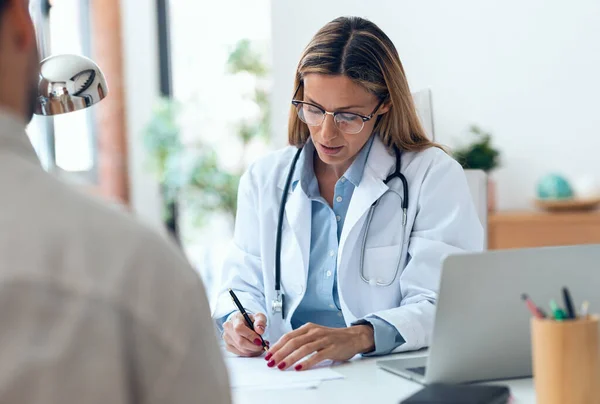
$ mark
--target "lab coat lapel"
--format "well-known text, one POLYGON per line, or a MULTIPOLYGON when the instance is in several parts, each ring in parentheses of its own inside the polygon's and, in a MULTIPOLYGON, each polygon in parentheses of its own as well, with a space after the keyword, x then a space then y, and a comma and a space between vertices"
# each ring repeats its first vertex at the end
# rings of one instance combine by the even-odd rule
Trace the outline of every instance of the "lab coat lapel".
POLYGON ((308 258, 310 245, 311 217, 311 205, 310 201, 303 191, 301 187, 297 186, 293 193, 290 196, 286 206, 286 217, 297 239, 301 251, 304 267, 306 270, 308 267, 308 258))
MULTIPOLYGON (((286 273, 286 277, 292 276, 295 284, 299 281, 305 285, 308 274, 309 255, 310 251, 311 221, 311 202, 299 184, 288 194, 288 198, 285 209, 285 215, 287 223, 292 231, 297 242, 297 248, 293 248, 292 245, 285 245, 285 235, 287 231, 284 223, 282 246, 282 274, 286 273), (296 268, 289 268, 287 271, 284 266, 291 263, 295 266, 301 262, 302 264, 303 272, 299 272, 296 268)), ((284 189, 285 177, 280 185, 280 189, 284 189)), ((295 173, 294 180, 299 179, 299 173, 295 173)), ((296 169, 300 170, 300 164, 296 169)), ((282 283, 284 278, 282 275, 282 283)))
POLYGON ((395 160, 377 135, 371 149, 360 184, 355 189, 349 205, 340 240, 340 245, 339 252, 343 251, 346 242, 353 229, 365 215, 369 209, 389 188, 384 182, 388 174, 392 171, 395 160))

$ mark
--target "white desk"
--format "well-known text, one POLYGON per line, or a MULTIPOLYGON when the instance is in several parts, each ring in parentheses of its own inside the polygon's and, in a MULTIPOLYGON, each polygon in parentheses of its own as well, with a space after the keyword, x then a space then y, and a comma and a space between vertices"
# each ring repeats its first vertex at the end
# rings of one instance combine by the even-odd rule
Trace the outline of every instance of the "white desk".
MULTIPOLYGON (((304 390, 300 389, 289 390, 253 391, 236 390, 233 394, 234 404, 294 404, 345 403, 390 404, 399 404, 401 400, 406 398, 420 390, 423 386, 378 368, 375 363, 379 359, 389 359, 401 357, 414 357, 423 356, 423 353, 407 353, 392 355, 382 358, 363 358, 333 367, 336 371, 344 375, 345 379, 322 382, 317 389, 304 390)), ((535 404, 535 396, 532 379, 520 379, 509 381, 491 383, 508 385, 514 400, 510 404, 535 404)))

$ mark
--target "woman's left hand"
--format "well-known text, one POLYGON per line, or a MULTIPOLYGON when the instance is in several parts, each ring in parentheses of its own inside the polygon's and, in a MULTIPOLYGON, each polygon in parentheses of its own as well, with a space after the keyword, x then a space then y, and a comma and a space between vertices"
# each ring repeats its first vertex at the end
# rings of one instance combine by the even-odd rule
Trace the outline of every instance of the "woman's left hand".
POLYGON ((275 345, 270 348, 265 358, 269 367, 276 366, 283 371, 294 365, 295 370, 307 370, 324 360, 345 361, 350 359, 357 354, 369 352, 374 349, 374 335, 373 328, 369 325, 360 325, 343 328, 330 328, 310 323, 284 335, 275 345), (295 364, 310 354, 314 354, 302 362, 295 364))

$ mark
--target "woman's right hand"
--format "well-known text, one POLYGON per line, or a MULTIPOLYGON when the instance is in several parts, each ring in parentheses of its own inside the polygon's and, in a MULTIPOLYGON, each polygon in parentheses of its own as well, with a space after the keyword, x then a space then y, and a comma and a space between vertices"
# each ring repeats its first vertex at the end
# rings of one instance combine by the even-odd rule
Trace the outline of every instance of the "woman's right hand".
MULTIPOLYGON (((254 332, 248 327, 242 313, 234 313, 223 325, 223 339, 226 345, 227 350, 237 355, 246 357, 259 356, 264 352, 259 335, 264 335, 266 328, 266 316, 261 313, 248 315, 253 322, 254 332)), ((270 343, 265 341, 267 345, 270 343)))

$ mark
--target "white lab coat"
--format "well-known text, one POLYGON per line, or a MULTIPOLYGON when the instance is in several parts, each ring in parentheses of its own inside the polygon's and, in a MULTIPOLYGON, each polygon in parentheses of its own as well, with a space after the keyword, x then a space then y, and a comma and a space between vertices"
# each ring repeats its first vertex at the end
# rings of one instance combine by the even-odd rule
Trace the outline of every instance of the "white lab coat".
MULTIPOLYGON (((418 153, 403 152, 401 172, 406 176, 409 189, 408 218, 406 228, 402 229, 402 185, 399 179, 391 180, 389 187, 382 182, 394 169, 395 160, 377 136, 369 154, 362 179, 350 202, 337 253, 338 290, 342 312, 347 326, 371 313, 393 325, 407 342, 394 351, 413 350, 428 346, 432 330, 442 261, 448 254, 483 250, 483 229, 476 212, 462 167, 453 159, 436 147, 418 153), (359 269, 361 244, 369 207, 385 193, 373 217, 364 255, 364 270, 366 279, 393 280, 399 258, 400 270, 392 285, 386 287, 372 286, 361 280, 359 269)), ((285 295, 286 315, 283 321, 280 312, 271 316, 271 304, 274 298, 276 230, 282 191, 296 148, 288 147, 260 159, 247 170, 240 183, 234 241, 223 269, 222 290, 218 297, 212 316, 218 319, 234 310, 226 288, 232 288, 248 311, 265 313, 268 318, 267 337, 272 342, 292 329, 290 321, 306 290, 311 236, 311 202, 300 186, 291 191, 286 206, 282 237, 281 274, 282 290, 285 295)))
POLYGON ((25 125, 15 117, 0 110, 0 289, 0 403, 103 403, 120 404, 143 403, 230 403, 228 376, 213 328, 206 325, 210 320, 209 303, 199 278, 175 243, 144 227, 122 211, 111 208, 73 189, 44 171, 24 130, 25 125))

